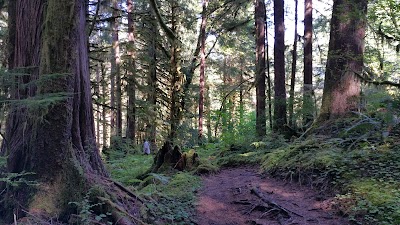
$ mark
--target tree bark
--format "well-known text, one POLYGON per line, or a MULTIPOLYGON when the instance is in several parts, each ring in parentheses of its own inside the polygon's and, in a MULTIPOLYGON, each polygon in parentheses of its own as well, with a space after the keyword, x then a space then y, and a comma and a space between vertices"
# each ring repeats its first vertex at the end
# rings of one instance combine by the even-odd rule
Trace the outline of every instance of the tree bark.
MULTIPOLYGON (((100 133, 101 115, 100 104, 97 104, 96 109, 96 130, 97 144, 97 148, 100 148, 100 133)), ((100 79, 100 75, 101 67, 99 61, 96 66, 96 77, 95 92, 97 96, 97 99, 100 99, 100 84, 101 80, 100 79)))
POLYGON ((113 88, 115 88, 115 93, 111 93, 115 100, 111 102, 111 107, 115 106, 115 113, 112 114, 112 119, 111 124, 113 130, 114 128, 113 135, 122 136, 122 95, 120 67, 120 63, 121 61, 120 57, 119 34, 119 22, 118 18, 119 14, 119 8, 117 0, 113 0, 112 3, 113 4, 112 15, 113 18, 111 26, 112 32, 111 65, 111 76, 112 74, 111 92, 114 92, 113 88), (113 123, 113 121, 113 115, 115 119, 113 123), (115 83, 113 86, 113 80, 115 83))
POLYGON ((265 60, 265 39, 266 13, 265 4, 264 0, 255 0, 255 10, 256 32, 256 76, 255 80, 256 92, 256 131, 258 138, 262 139, 266 134, 266 98, 265 91, 266 87, 265 60))
POLYGON ((346 0, 335 0, 334 2, 331 23, 330 38, 327 65, 326 70, 323 96, 321 110, 318 120, 320 122, 345 116, 354 110, 357 110, 359 101, 360 91, 360 82, 355 73, 361 74, 363 66, 364 40, 365 36, 367 6, 368 0, 358 0, 354 1, 346 0))
POLYGON ((284 21, 284 0, 274 0, 274 13, 275 31, 274 54, 274 69, 275 73, 274 86, 275 95, 274 104, 274 130, 281 133, 284 131, 285 124, 287 123, 286 108, 286 97, 285 74, 285 61, 284 54, 285 50, 284 37, 285 32, 284 21))
POLYGON ((102 114, 102 137, 103 141, 102 142, 103 148, 107 146, 108 146, 108 129, 109 127, 108 123, 107 114, 108 109, 106 104, 106 100, 108 96, 107 91, 107 86, 108 88, 107 81, 106 77, 107 79, 106 69, 104 63, 101 63, 101 70, 102 78, 101 82, 102 88, 102 97, 103 101, 102 114))
POLYGON ((266 18, 265 34, 266 40, 266 62, 267 78, 266 76, 268 88, 267 92, 268 102, 268 108, 269 122, 269 126, 271 131, 273 130, 273 126, 272 107, 272 93, 270 67, 269 47, 268 32, 268 24, 267 22, 268 18, 266 18))
POLYGON ((157 45, 157 39, 159 36, 155 20, 155 17, 152 13, 151 16, 152 20, 149 21, 149 26, 150 31, 153 35, 150 38, 148 47, 149 65, 148 82, 149 88, 147 96, 147 101, 150 106, 149 114, 149 118, 147 124, 147 128, 148 132, 151 151, 155 152, 157 149, 156 141, 157 133, 157 119, 158 115, 157 104, 157 51, 156 53, 157 45))
POLYGON ((312 63, 313 59, 312 54, 312 44, 313 28, 312 19, 313 21, 312 13, 313 9, 312 4, 312 0, 305 0, 304 5, 305 3, 304 22, 304 76, 303 99, 303 125, 310 125, 314 118, 314 106, 312 97, 313 95, 313 84, 312 80, 313 76, 312 71, 312 63))
MULTIPOLYGON (((14 99, 30 96, 32 102, 39 96, 42 104, 48 98, 52 98, 49 103, 44 105, 33 102, 37 107, 33 108, 21 105, 10 113, 7 125, 7 137, 12 144, 8 149, 3 147, 3 151, 8 157, 7 172, 18 173, 24 171, 33 173, 26 179, 35 181, 38 185, 32 186, 22 186, 15 188, 9 188, 1 197, 7 201, 1 201, 1 218, 11 218, 15 215, 19 218, 27 214, 40 217, 58 218, 68 220, 68 213, 71 208, 70 202, 80 202, 91 187, 103 188, 120 205, 122 198, 116 194, 121 189, 109 183, 108 174, 101 160, 99 151, 96 145, 88 60, 86 26, 86 0, 50 0, 46 1, 24 0, 16 0, 14 4, 10 4, 10 11, 16 12, 11 19, 15 22, 15 42, 10 45, 14 47, 10 68, 14 69, 23 67, 34 68, 25 79, 36 82, 37 88, 15 90, 14 99), (10 202, 14 205, 5 205, 10 202)), ((131 202, 126 211, 135 210, 135 199, 125 200, 131 202)), ((19 84, 25 81, 19 80, 19 84)))
POLYGON ((126 137, 130 139, 135 144, 136 126, 136 89, 135 85, 136 73, 135 45, 135 35, 134 16, 133 12, 134 8, 134 4, 132 0, 127 0, 128 25, 128 55, 129 59, 128 72, 129 73, 128 77, 127 96, 128 94, 127 115, 127 122, 126 137))
MULTIPOLYGON (((181 70, 181 45, 180 41, 176 38, 171 41, 171 57, 170 62, 172 79, 171 80, 171 98, 170 121, 170 130, 168 139, 173 143, 175 142, 177 135, 177 131, 181 121, 184 107, 184 101, 182 100, 184 97, 184 87, 183 89, 184 81, 184 75, 181 70)), ((178 33, 177 32, 180 18, 178 10, 177 1, 173 0, 171 4, 171 29, 174 34, 178 33)))

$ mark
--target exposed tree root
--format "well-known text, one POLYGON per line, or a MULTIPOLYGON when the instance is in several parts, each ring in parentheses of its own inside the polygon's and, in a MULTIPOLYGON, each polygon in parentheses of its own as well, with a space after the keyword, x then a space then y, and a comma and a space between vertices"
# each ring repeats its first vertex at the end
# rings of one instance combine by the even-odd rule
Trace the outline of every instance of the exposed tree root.
POLYGON ((268 208, 275 209, 279 210, 283 215, 288 215, 290 218, 290 214, 293 214, 301 217, 305 217, 284 207, 274 202, 273 201, 266 198, 263 193, 256 188, 252 188, 254 189, 251 189, 251 193, 255 195, 261 199, 262 201, 268 205, 268 208))

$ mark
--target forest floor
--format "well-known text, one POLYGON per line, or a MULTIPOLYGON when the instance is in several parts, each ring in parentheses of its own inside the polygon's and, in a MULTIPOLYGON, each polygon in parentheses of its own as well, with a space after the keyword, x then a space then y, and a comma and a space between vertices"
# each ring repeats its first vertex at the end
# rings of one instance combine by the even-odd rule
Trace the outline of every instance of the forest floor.
POLYGON ((332 199, 323 196, 309 187, 283 181, 259 174, 255 167, 223 168, 219 173, 202 177, 203 187, 198 194, 198 202, 196 208, 196 217, 195 221, 200 225, 242 225, 246 224, 263 225, 306 225, 318 224, 325 225, 342 225, 349 224, 348 220, 335 214, 332 203, 332 199))

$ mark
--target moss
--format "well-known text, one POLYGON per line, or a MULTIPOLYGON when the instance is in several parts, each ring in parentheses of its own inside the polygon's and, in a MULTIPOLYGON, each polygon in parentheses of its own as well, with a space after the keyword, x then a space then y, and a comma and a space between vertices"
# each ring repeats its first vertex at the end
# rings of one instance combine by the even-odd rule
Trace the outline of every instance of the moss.
POLYGON ((36 191, 30 204, 29 205, 29 212, 32 212, 52 217, 56 217, 61 214, 63 209, 62 204, 62 198, 61 194, 64 189, 62 179, 60 176, 55 181, 50 184, 48 183, 42 183, 38 185, 36 191))

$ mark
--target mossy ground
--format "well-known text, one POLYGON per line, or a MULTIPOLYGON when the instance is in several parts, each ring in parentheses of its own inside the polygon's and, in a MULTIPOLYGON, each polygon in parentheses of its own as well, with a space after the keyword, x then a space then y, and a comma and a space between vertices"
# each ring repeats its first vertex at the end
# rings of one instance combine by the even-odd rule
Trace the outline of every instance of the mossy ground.
POLYGON ((400 224, 400 148, 398 144, 397 128, 393 130, 391 136, 384 138, 380 135, 380 129, 359 130, 366 126, 353 126, 358 121, 354 121, 346 127, 338 126, 337 135, 327 136, 310 136, 307 140, 298 141, 286 146, 274 149, 263 157, 261 167, 264 171, 285 179, 309 185, 318 189, 323 193, 336 194, 336 207, 357 224, 400 224))
POLYGON ((337 209, 357 224, 400 224, 400 148, 397 134, 394 128, 390 137, 383 138, 380 134, 380 130, 370 126, 365 126, 359 121, 346 121, 342 124, 338 123, 331 131, 333 135, 322 134, 311 136, 306 139, 289 142, 278 136, 271 136, 259 142, 245 143, 211 143, 198 147, 194 147, 200 158, 200 165, 191 171, 178 172, 171 170, 162 174, 149 174, 145 180, 138 180, 138 176, 148 170, 152 163, 153 157, 139 154, 128 155, 109 161, 108 166, 114 178, 131 187, 147 200, 146 206, 142 211, 147 221, 162 224, 192 224, 193 205, 196 200, 195 192, 200 188, 201 184, 198 174, 216 172, 222 167, 231 167, 249 165, 260 165, 261 171, 271 174, 282 179, 307 185, 321 192, 321 196, 329 195, 335 196, 337 209))

